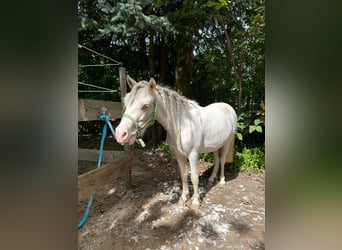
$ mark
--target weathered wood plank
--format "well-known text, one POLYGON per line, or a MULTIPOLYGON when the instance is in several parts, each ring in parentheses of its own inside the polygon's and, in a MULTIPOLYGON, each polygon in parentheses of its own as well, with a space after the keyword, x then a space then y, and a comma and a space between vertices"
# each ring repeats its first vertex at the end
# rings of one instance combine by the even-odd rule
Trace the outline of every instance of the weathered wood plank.
MULTIPOLYGON (((89 161, 93 161, 97 162, 98 160, 99 154, 99 150, 87 149, 80 149, 79 147, 78 152, 78 160, 89 161)), ((103 150, 102 162, 107 163, 111 162, 121 157, 125 154, 123 151, 117 151, 103 150)))
POLYGON ((89 198, 90 194, 94 191, 98 191, 101 188, 106 184, 121 176, 131 169, 132 163, 132 159, 131 155, 125 155, 120 158, 97 169, 88 172, 83 174, 78 177, 78 201, 89 198))
POLYGON ((120 84, 121 96, 121 100, 122 102, 127 92, 127 87, 126 72, 125 67, 119 67, 119 74, 120 84))
POLYGON ((78 121, 84 121, 99 120, 99 116, 101 112, 101 107, 105 107, 109 110, 111 119, 112 118, 121 118, 122 108, 123 107, 121 102, 115 102, 98 100, 84 99, 78 99, 78 121))

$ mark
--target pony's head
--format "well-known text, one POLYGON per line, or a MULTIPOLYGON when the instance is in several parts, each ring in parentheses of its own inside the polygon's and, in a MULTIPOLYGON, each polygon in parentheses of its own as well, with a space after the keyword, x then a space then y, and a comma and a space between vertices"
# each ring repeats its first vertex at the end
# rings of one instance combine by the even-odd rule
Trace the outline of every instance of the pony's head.
POLYGON ((131 89, 131 91, 125 96, 124 101, 124 113, 120 123, 116 129, 116 139, 118 143, 123 144, 127 144, 132 145, 137 137, 141 137, 145 132, 148 126, 152 125, 154 123, 156 110, 157 108, 154 95, 154 90, 156 87, 156 82, 152 77, 149 82, 143 81, 137 82, 128 76, 127 77, 127 82, 131 89))

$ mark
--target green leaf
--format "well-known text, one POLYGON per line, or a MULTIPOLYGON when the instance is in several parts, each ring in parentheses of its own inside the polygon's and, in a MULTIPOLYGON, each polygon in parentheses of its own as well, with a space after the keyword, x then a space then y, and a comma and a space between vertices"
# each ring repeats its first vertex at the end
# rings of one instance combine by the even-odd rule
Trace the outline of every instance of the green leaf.
POLYGON ((213 7, 217 5, 218 4, 211 1, 208 1, 207 6, 209 7, 213 7))
POLYGON ((253 125, 250 125, 249 128, 249 133, 253 133, 256 129, 257 126, 253 125))
POLYGON ((229 8, 228 4, 226 0, 219 0, 219 3, 211 1, 210 0, 207 4, 208 7, 215 7, 213 8, 217 11, 221 9, 222 8, 227 8, 225 9, 229 10, 229 8))
POLYGON ((243 139, 243 137, 241 133, 236 133, 236 136, 238 140, 242 141, 243 139))
POLYGON ((248 126, 244 123, 243 122, 239 122, 238 124, 238 128, 243 129, 247 127, 248 126))
POLYGON ((162 0, 157 0, 156 4, 156 8, 159 9, 164 5, 164 1, 162 0))
POLYGON ((255 130, 260 133, 262 133, 263 130, 261 126, 256 126, 256 129, 255 130))
POLYGON ((258 125, 263 122, 262 121, 260 118, 259 118, 258 118, 254 120, 254 125, 258 125))
POLYGON ((228 2, 225 0, 219 0, 220 4, 221 4, 221 8, 227 8, 225 9, 229 10, 228 2))

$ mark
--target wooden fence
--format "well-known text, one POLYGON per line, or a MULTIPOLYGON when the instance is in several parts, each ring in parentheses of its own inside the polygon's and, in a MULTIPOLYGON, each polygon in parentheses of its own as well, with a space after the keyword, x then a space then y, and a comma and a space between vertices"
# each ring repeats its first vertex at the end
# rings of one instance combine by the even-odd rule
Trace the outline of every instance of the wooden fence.
MULTIPOLYGON (((92 192, 98 190, 108 183, 125 174, 126 174, 126 185, 128 189, 131 184, 131 177, 132 157, 129 153, 129 147, 126 145, 124 151, 103 151, 103 157, 102 161, 106 164, 101 167, 90 171, 78 176, 78 200, 82 200, 88 198, 92 192)), ((104 107, 109 111, 111 118, 120 118, 122 110, 122 103, 98 100, 80 99, 78 101, 78 121, 86 121, 99 120, 99 116, 101 112, 101 108, 104 107)), ((99 150, 83 149, 78 149, 78 159, 81 160, 92 161, 97 162, 99 150)), ((125 68, 121 67, 119 69, 120 80, 121 98, 122 100, 125 95, 127 90, 125 68)))

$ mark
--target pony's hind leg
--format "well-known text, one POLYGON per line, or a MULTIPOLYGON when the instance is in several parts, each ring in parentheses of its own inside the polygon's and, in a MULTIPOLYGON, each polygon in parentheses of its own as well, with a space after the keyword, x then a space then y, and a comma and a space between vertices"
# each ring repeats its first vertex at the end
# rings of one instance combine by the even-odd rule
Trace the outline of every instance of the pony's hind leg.
POLYGON ((211 175, 208 182, 213 183, 217 175, 218 170, 220 162, 219 151, 212 152, 214 153, 214 167, 211 175))
POLYGON ((234 135, 231 135, 229 141, 220 151, 220 161, 221 169, 220 180, 220 184, 225 184, 224 167, 226 161, 227 163, 227 156, 229 156, 230 163, 231 162, 233 161, 234 153, 233 155, 234 149, 234 135))
POLYGON ((220 184, 225 184, 225 177, 224 172, 225 160, 227 152, 224 152, 220 157, 221 172, 220 175, 220 184))
POLYGON ((177 160, 179 167, 181 176, 182 184, 182 194, 180 200, 180 202, 184 204, 187 200, 189 195, 188 180, 187 181, 188 171, 188 167, 187 163, 186 158, 181 156, 177 156, 177 160))

